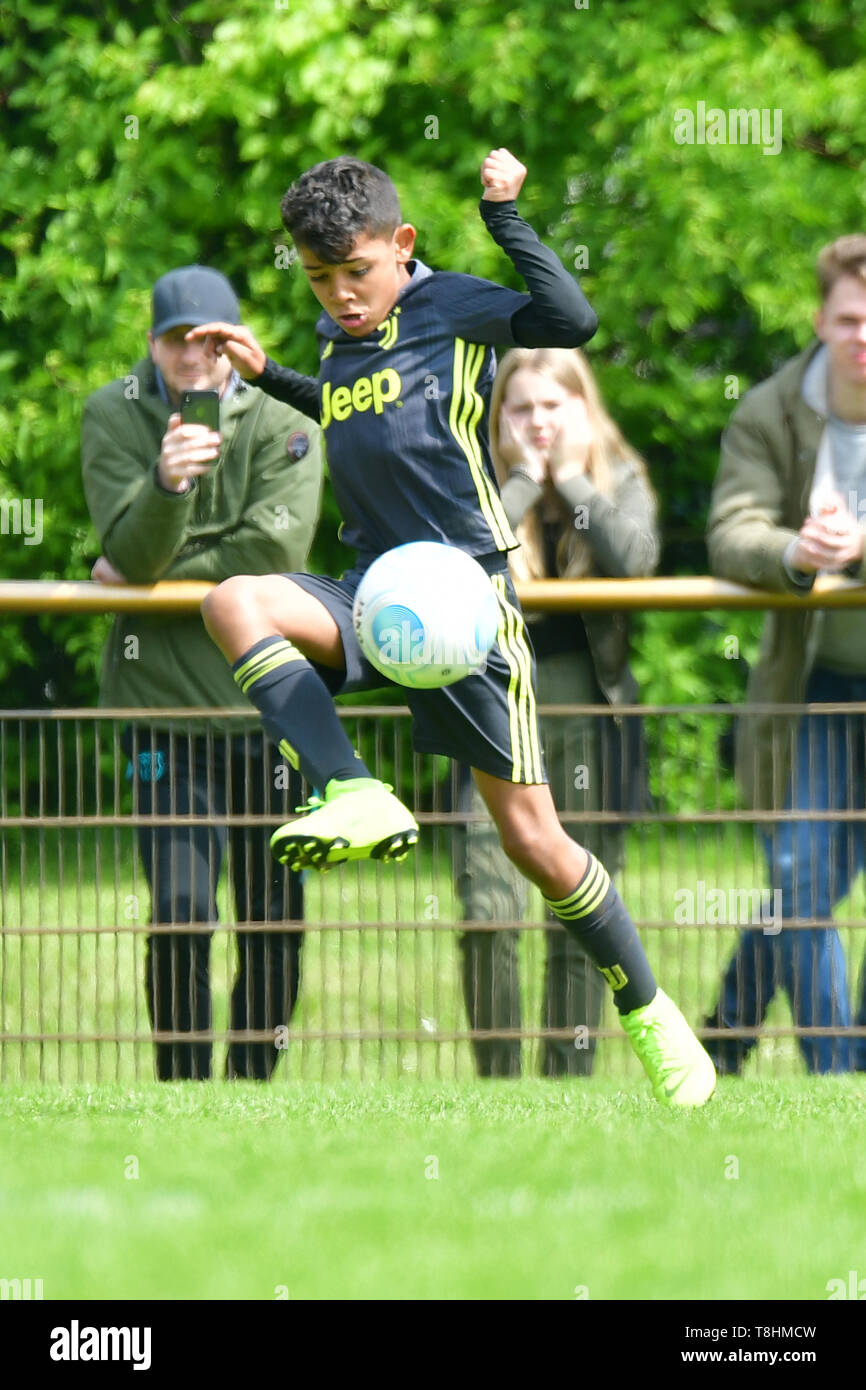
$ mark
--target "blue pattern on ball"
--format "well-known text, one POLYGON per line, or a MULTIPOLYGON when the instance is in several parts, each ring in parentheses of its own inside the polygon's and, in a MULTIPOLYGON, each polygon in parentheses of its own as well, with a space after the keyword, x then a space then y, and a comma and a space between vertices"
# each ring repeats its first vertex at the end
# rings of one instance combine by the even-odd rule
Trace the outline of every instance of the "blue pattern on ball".
POLYGON ((433 689, 454 683, 484 668, 486 654, 497 639, 500 623, 500 604, 496 589, 482 567, 466 553, 445 543, 407 542, 374 559, 357 588, 353 610, 353 622, 360 646, 370 663, 388 679, 412 689, 433 689))
POLYGON ((399 604, 389 604, 377 613, 371 624, 371 632, 378 648, 387 647, 387 655, 390 661, 408 663, 412 658, 413 644, 419 644, 423 639, 423 625, 418 617, 411 609, 399 604))

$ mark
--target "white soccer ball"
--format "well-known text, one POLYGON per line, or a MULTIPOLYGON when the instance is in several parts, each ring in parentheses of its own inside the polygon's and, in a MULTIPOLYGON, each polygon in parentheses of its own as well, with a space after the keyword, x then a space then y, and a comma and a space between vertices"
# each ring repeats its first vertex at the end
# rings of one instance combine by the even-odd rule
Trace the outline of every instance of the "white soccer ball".
POLYGON ((353 614, 355 632, 365 656, 388 679, 409 688, 424 689, 447 686, 481 669, 498 632, 499 604, 490 578, 472 557, 451 545, 425 541, 404 544, 382 554, 369 566, 356 592, 353 614))

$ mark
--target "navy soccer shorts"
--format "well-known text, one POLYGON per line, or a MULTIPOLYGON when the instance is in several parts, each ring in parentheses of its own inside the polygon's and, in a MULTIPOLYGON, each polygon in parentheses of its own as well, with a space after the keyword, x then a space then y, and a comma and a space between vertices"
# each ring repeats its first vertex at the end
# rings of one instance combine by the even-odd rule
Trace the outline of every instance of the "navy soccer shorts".
POLYGON ((506 569, 498 569, 489 576, 499 603, 498 634, 482 670, 442 689, 413 690, 388 680, 365 659, 353 627, 353 597, 366 569, 360 568, 347 572, 340 580, 298 572, 285 575, 325 605, 339 627, 346 661, 345 673, 312 662, 333 696, 391 686, 401 690, 413 716, 413 746, 416 751, 444 755, 516 784, 547 783, 536 711, 534 657, 512 581, 506 569))

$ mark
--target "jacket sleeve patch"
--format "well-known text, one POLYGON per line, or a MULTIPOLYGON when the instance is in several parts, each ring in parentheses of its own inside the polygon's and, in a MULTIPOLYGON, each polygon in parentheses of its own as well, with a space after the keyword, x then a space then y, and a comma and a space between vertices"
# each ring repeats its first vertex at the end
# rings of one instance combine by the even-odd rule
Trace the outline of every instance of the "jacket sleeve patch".
POLYGON ((288 438, 286 447, 288 456, 294 461, 298 461, 306 455, 310 446, 310 441, 309 436, 304 432, 298 431, 292 433, 288 438))

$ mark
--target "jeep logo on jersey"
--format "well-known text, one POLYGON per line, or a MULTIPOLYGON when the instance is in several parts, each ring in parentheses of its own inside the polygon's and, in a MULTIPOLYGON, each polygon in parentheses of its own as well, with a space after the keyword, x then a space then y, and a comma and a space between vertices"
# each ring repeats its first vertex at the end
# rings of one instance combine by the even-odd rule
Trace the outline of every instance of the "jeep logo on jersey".
POLYGON ((333 421, 346 421, 355 411, 364 412, 372 408, 375 414, 382 415, 386 403, 400 403, 399 398, 402 387, 401 377, 393 368, 373 373, 371 377, 358 377, 351 389, 347 386, 339 386, 332 390, 331 382, 324 382, 322 390, 320 425, 324 430, 333 421))

